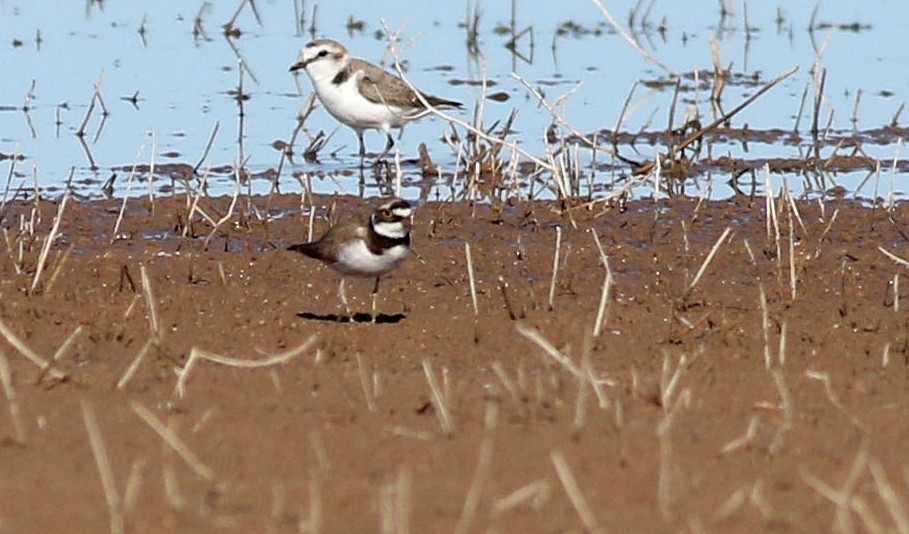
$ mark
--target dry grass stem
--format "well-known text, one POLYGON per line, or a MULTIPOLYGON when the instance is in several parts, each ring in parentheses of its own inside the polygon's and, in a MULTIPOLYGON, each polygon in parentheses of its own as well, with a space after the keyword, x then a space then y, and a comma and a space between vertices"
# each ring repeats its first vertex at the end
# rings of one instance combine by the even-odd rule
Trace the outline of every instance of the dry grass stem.
POLYGON ((108 509, 110 522, 110 529, 112 534, 124 532, 124 521, 122 505, 119 494, 117 491, 114 477, 109 458, 98 425, 94 410, 87 401, 81 399, 80 403, 85 426, 89 437, 89 441, 99 474, 108 509))
POLYGON ((319 475, 311 475, 308 486, 309 496, 309 508, 307 520, 301 520, 298 525, 298 530, 302 533, 309 533, 318 534, 322 532, 323 528, 323 511, 322 483, 319 475))
POLYGON ((157 304, 152 289, 150 280, 148 276, 146 267, 143 262, 140 266, 141 283, 146 304, 149 315, 149 324, 153 339, 160 339, 161 334, 157 311, 157 304))
POLYGON ((750 420, 746 431, 744 435, 732 440, 722 447, 721 452, 723 454, 728 454, 736 451, 751 444, 755 437, 760 423, 759 415, 753 415, 750 420))
POLYGON ((64 341, 52 357, 51 362, 57 363, 66 353, 70 348, 75 341, 76 338, 81 334, 83 330, 83 326, 79 324, 74 330, 64 341))
POLYGON ((124 515, 128 515, 135 511, 138 501, 139 492, 144 479, 144 470, 146 463, 143 458, 138 458, 132 463, 128 480, 122 501, 122 507, 124 515))
POLYGON ((143 346, 117 383, 115 387, 118 390, 122 390, 132 378, 141 363, 144 359, 154 342, 154 338, 150 338, 143 346))
POLYGON ((469 532, 479 504, 483 488, 489 476, 492 464, 494 449, 494 442, 491 436, 486 436, 481 443, 478 458, 476 469, 456 526, 454 532, 457 534, 465 534, 469 532))
POLYGON ((478 307, 478 302, 477 297, 475 277, 472 259, 470 244, 465 241, 465 251, 471 296, 475 316, 479 314, 478 307))
POLYGON ((26 441, 26 434, 19 403, 13 384, 11 371, 8 360, 3 352, 0 350, 0 379, 12 421, 14 434, 13 441, 19 445, 24 445, 26 441))
POLYGON ((396 477, 381 486, 379 496, 380 530, 383 534, 411 534, 410 524, 411 477, 410 470, 407 466, 401 466, 396 477))
POLYGON ((893 520, 896 527, 896 532, 903 534, 909 533, 909 517, 903 505, 902 500, 898 495, 886 476, 886 471, 879 461, 872 459, 869 464, 870 471, 874 480, 875 486, 881 499, 884 503, 893 520))
POLYGON ((75 170, 71 170, 64 195, 59 205, 53 221, 52 227, 43 244, 39 257, 34 277, 28 293, 34 293, 40 281, 40 279, 46 265, 47 258, 51 247, 56 238, 66 205, 70 196, 71 189, 69 185, 72 179, 75 170))
POLYGON ((309 438, 310 444, 313 450, 314 457, 320 473, 329 473, 331 466, 328 456, 328 453, 320 434, 314 431, 310 433, 309 438))
POLYGON ((783 445, 783 435, 794 426, 794 405, 791 394, 786 384, 784 376, 781 369, 775 368, 770 370, 780 397, 783 413, 783 421, 778 428, 773 441, 768 448, 769 452, 773 455, 777 454, 781 449, 783 445))
POLYGON ((371 412, 375 412, 377 408, 376 407, 373 393, 370 389, 370 381, 365 367, 363 363, 362 353, 357 352, 356 357, 358 368, 358 373, 360 381, 362 387, 368 410, 371 412))
POLYGON ((607 9, 601 0, 591 0, 596 6, 607 20, 611 27, 629 44, 646 60, 652 63, 662 69, 670 76, 675 77, 676 73, 645 50, 633 35, 628 32, 624 27, 620 25, 607 9))
POLYGON ((909 260, 906 260, 890 252, 884 248, 879 246, 878 249, 880 252, 893 261, 898 264, 905 267, 909 267, 909 260))
POLYGON ((131 401, 130 406, 134 412, 150 426, 164 441, 170 448, 174 450, 195 473, 202 478, 210 481, 215 478, 214 472, 200 460, 176 434, 173 430, 166 425, 141 403, 137 401, 131 401))
POLYGON ((577 482, 562 452, 555 449, 551 454, 551 459, 556 471, 557 475, 563 486, 575 510, 578 514, 586 530, 590 532, 599 533, 606 532, 599 525, 591 509, 583 495, 577 482))
POLYGON ((826 396, 831 403, 846 415, 851 422, 859 429, 867 432, 868 428, 863 424, 861 420, 850 412, 841 402, 836 394, 833 390, 830 378, 827 373, 815 371, 806 370, 804 375, 810 378, 819 381, 823 383, 826 396))
POLYGON ((19 337, 14 334, 4 322, 0 319, 0 334, 6 339, 8 343, 29 360, 39 367, 42 372, 42 376, 47 373, 56 380, 63 380, 66 376, 63 372, 51 367, 52 364, 32 351, 19 337))
POLYGON ((593 336, 598 337, 602 332, 608 319, 608 307, 611 288, 613 284, 613 279, 611 270, 607 270, 602 287, 601 294, 594 326, 593 331, 593 336))
POLYGON ((317 340, 319 336, 317 332, 295 348, 266 358, 256 359, 239 359, 221 355, 193 347, 185 365, 179 375, 175 391, 181 399, 185 393, 185 385, 191 370, 198 360, 205 360, 225 366, 248 369, 257 369, 282 364, 306 352, 317 340))
POLYGON ((427 358, 422 359, 423 369, 433 397, 433 404, 436 408, 435 412, 444 434, 449 436, 453 434, 454 430, 454 426, 453 421, 443 394, 439 387, 430 362, 427 358))
POLYGON ((562 366, 578 379, 585 379, 586 375, 566 356, 557 349, 536 330, 521 323, 517 323, 516 328, 521 335, 541 348, 545 353, 562 366))
POLYGON ((841 489, 837 490, 819 479, 804 468, 800 469, 800 475, 807 485, 832 502, 835 506, 835 525, 840 532, 854 532, 850 511, 853 501, 853 495, 861 475, 865 470, 869 460, 867 449, 863 446, 856 455, 841 489))
POLYGON ((686 297, 693 290, 698 283, 720 247, 725 241, 731 232, 731 228, 727 226, 719 238, 713 246, 686 290, 686 297))
POLYGON ((561 244, 562 231, 560 226, 556 226, 556 239, 553 260, 553 264, 550 288, 549 290, 548 305, 550 310, 554 310, 554 298, 558 274, 561 244))
POLYGON ((781 325, 780 330, 780 334, 778 354, 778 360, 780 367, 784 366, 786 361, 787 328, 787 323, 785 320, 781 325))
POLYGON ((789 235, 788 250, 789 254, 790 294, 790 299, 794 301, 797 295, 797 277, 796 270, 795 245, 794 227, 791 212, 789 212, 790 214, 788 218, 789 226, 789 235))
POLYGON ((550 499, 552 492, 551 485, 549 481, 545 479, 541 479, 530 483, 499 499, 493 503, 491 511, 492 515, 496 516, 513 509, 525 503, 529 503, 532 509, 539 509, 550 499))
POLYGON ((736 489, 726 500, 720 507, 716 513, 716 520, 721 522, 730 519, 742 506, 748 497, 750 489, 747 485, 736 489))
POLYGON ((772 358, 770 346, 770 319, 766 296, 762 283, 759 282, 759 303, 761 310, 761 320, 764 345, 764 363, 766 369, 770 369, 772 362, 772 358))
POLYGON ((900 275, 896 273, 893 278, 892 289, 893 287, 893 305, 892 305, 894 312, 899 312, 900 304, 900 289, 899 285, 900 275))

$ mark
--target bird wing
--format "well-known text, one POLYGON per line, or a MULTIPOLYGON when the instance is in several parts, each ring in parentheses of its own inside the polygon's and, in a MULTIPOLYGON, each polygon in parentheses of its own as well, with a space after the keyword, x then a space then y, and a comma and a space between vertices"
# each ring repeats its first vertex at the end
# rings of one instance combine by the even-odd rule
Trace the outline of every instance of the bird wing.
MULTIPOLYGON (((402 108, 414 108, 421 109, 425 107, 412 89, 399 77, 381 68, 359 59, 353 58, 350 63, 351 70, 355 72, 358 79, 358 87, 362 95, 370 101, 378 104, 391 105, 402 108)), ((422 93, 420 93, 431 106, 454 107, 462 107, 461 103, 447 100, 422 93)))

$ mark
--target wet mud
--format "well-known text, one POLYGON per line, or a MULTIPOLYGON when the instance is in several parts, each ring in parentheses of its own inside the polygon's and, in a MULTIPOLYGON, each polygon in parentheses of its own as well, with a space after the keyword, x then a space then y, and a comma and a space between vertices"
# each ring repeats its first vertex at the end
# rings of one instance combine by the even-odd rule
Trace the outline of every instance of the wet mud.
MULTIPOLYGON (((239 198, 229 219, 230 197, 198 201, 208 221, 184 197, 130 200, 115 233, 122 201, 68 202, 54 231, 59 202, 15 203, 4 206, 0 260, 0 351, 8 365, 0 408, 0 525, 10 532, 103 531, 122 523, 128 532, 428 532, 451 531, 534 532, 821 532, 839 528, 896 530, 909 499, 906 464, 909 345, 906 302, 907 208, 872 209, 845 201, 803 202, 738 197, 709 203, 688 198, 610 205, 425 203, 415 216, 413 257, 381 281, 377 322, 370 321, 370 281, 347 284, 354 316, 344 317, 336 295, 338 276, 312 260, 283 249, 306 238, 310 218, 297 195, 239 198), (40 258, 49 233, 56 237, 40 258), (470 244, 471 277, 464 246, 470 244)), ((369 203, 348 197, 316 197, 313 230, 318 235, 333 221, 366 215, 369 203)))

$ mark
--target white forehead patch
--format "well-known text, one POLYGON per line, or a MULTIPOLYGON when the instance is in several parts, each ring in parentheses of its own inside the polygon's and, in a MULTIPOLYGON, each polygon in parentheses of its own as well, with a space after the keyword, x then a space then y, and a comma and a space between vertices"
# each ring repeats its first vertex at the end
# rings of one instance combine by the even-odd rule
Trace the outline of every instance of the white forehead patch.
POLYGON ((410 207, 399 207, 392 210, 393 214, 398 217, 405 218, 410 217, 413 213, 414 210, 410 207))

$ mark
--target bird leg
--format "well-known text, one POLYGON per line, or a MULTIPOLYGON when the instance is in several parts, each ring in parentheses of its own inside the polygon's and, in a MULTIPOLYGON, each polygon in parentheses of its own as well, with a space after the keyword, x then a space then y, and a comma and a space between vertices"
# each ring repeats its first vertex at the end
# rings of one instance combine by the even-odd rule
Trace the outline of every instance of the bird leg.
POLYGON ((377 276, 375 279, 375 283, 372 294, 372 313, 371 315, 372 323, 375 323, 377 318, 376 312, 377 308, 377 297, 379 286, 380 277, 377 276))
POLYGON ((393 138, 390 132, 386 132, 387 136, 387 143, 383 151, 376 159, 377 163, 383 159, 390 151, 394 147, 395 143, 393 138))
POLYGON ((345 281, 345 277, 341 275, 338 290, 338 295, 344 308, 345 314, 347 317, 351 317, 350 310, 346 294, 345 281))
POLYGON ((358 154, 360 159, 361 168, 363 166, 364 158, 365 160, 366 150, 363 135, 364 132, 361 129, 356 131, 359 143, 359 150, 358 154))

